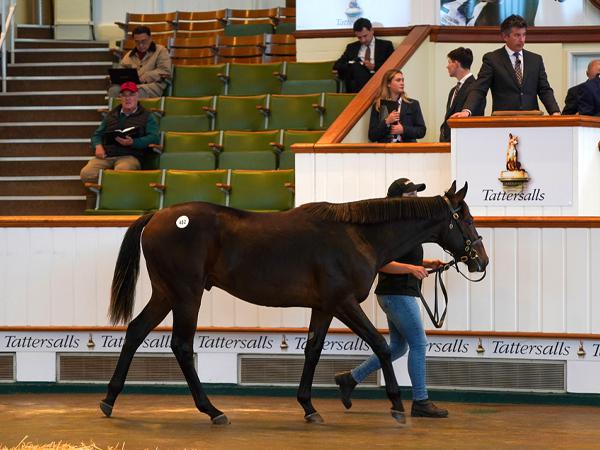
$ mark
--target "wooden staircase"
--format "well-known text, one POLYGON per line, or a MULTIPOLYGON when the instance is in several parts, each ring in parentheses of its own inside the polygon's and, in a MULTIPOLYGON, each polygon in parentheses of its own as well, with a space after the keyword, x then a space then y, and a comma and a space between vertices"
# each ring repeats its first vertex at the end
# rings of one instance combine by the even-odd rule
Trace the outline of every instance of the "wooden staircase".
POLYGON ((106 107, 107 69, 112 65, 112 56, 107 43, 88 41, 54 41, 52 26, 18 26, 15 42, 15 63, 7 66, 7 93, 0 93, 0 215, 50 215, 81 214, 85 206, 85 190, 79 179, 79 171, 91 157, 90 137, 102 118, 97 109, 106 107))

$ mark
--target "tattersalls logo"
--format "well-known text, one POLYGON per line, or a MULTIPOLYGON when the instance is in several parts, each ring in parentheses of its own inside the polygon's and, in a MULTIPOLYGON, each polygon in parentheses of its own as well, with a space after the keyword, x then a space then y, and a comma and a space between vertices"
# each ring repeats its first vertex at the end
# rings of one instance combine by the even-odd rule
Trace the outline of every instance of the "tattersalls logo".
POLYGON ((506 152, 506 170, 502 170, 498 179, 502 185, 502 191, 495 191, 492 189, 483 189, 484 197, 484 201, 543 201, 545 197, 545 193, 538 188, 525 192, 525 188, 530 180, 530 176, 519 160, 519 153, 517 146, 519 143, 519 137, 509 133, 508 145, 506 152))
POLYGON ((346 10, 344 11, 347 19, 337 19, 337 26, 352 26, 356 19, 360 18, 363 12, 362 8, 360 6, 357 1, 350 1, 346 10))

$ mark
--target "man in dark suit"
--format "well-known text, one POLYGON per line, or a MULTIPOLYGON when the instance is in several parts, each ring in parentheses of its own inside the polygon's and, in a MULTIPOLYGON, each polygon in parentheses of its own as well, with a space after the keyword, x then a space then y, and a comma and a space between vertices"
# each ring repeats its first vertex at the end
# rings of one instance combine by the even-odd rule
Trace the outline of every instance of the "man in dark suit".
POLYGON ((553 91, 549 84, 541 56, 523 49, 525 42, 527 25, 523 17, 511 15, 501 23, 501 33, 506 45, 498 50, 485 54, 475 85, 467 97, 462 111, 455 114, 451 117, 469 117, 491 88, 493 101, 492 106, 492 111, 523 111, 539 109, 537 97, 541 100, 549 114, 560 115, 560 109, 555 99, 553 91))
MULTIPOLYGON (((578 99, 582 86, 587 82, 584 82, 579 84, 568 89, 567 95, 565 99, 565 106, 562 112, 563 115, 573 115, 578 113, 578 99)), ((588 65, 586 72, 589 81, 594 78, 600 73, 600 60, 592 60, 588 65)))
MULTIPOLYGON (((451 138, 450 130, 447 121, 453 114, 462 110, 465 101, 476 80, 470 70, 473 59, 472 51, 468 48, 460 47, 453 50, 447 55, 448 61, 447 68, 449 76, 457 79, 457 84, 450 90, 447 101, 445 118, 440 130, 439 142, 450 142, 451 138)), ((484 97, 482 102, 472 111, 472 115, 476 116, 480 116, 484 115, 486 101, 484 97)))
POLYGON ((588 80, 583 84, 579 92, 578 101, 578 111, 580 115, 600 116, 600 75, 588 80))
POLYGON ((393 44, 389 41, 375 38, 371 22, 365 18, 359 18, 353 25, 354 33, 358 41, 347 45, 346 49, 342 56, 337 60, 332 68, 338 72, 338 76, 345 81, 346 91, 353 93, 359 92, 372 76, 383 64, 394 51, 393 44))

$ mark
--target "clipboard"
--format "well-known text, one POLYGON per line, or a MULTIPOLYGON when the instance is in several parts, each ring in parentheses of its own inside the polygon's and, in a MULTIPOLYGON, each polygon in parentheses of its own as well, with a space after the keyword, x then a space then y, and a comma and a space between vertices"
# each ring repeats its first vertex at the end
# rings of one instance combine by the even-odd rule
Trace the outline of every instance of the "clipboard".
POLYGON ((132 68, 109 68, 108 71, 110 78, 112 84, 120 85, 126 82, 133 82, 140 85, 139 77, 136 69, 132 68))

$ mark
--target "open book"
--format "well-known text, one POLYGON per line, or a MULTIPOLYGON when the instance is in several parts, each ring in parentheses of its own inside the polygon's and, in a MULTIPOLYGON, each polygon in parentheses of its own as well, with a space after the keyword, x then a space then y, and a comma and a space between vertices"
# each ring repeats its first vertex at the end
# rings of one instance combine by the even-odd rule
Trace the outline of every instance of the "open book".
POLYGON ((137 127, 129 127, 122 130, 121 129, 110 131, 104 132, 103 139, 103 144, 108 145, 114 144, 119 145, 115 139, 116 137, 125 138, 128 136, 134 138, 140 137, 141 133, 141 128, 137 127))

